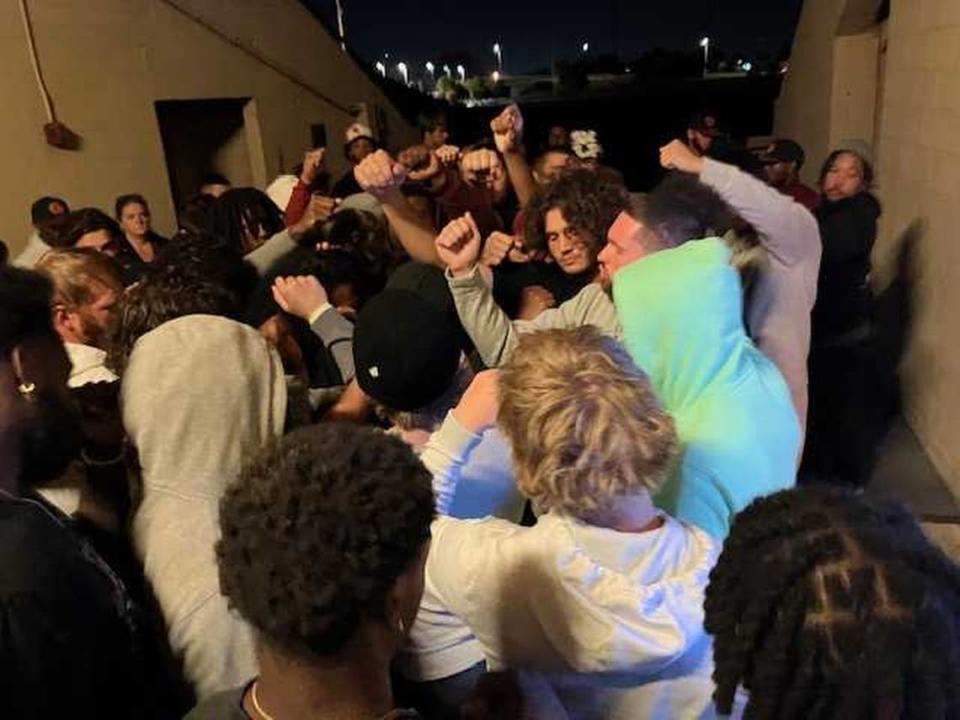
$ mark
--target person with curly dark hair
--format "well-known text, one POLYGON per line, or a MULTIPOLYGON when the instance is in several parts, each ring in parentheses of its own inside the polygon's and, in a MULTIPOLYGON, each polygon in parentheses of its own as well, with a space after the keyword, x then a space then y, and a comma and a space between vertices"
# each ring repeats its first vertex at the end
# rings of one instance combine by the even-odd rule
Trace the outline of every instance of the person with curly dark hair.
POLYGON ((403 441, 372 429, 346 424, 330 423, 296 430, 259 454, 224 495, 220 509, 221 538, 216 548, 222 594, 258 634, 259 676, 244 687, 212 697, 188 715, 188 720, 338 717, 343 718, 385 718, 418 717, 413 713, 393 710, 389 665, 414 621, 423 590, 424 571, 435 508, 430 475, 403 441))
POLYGON ((745 702, 745 718, 791 720, 898 718, 918 720, 960 717, 960 567, 931 543, 913 516, 902 506, 870 499, 838 488, 814 487, 781 492, 755 501, 737 517, 706 590, 705 627, 714 638, 716 708, 723 715, 745 702))

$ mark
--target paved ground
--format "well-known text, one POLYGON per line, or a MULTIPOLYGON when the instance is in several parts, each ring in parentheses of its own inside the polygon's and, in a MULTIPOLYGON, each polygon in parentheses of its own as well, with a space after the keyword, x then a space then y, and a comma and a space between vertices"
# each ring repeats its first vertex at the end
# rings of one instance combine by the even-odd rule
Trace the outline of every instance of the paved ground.
POLYGON ((927 533, 960 563, 960 503, 947 487, 926 455, 910 428, 902 421, 895 424, 885 442, 868 493, 876 495, 890 496, 905 502, 921 519, 927 533))

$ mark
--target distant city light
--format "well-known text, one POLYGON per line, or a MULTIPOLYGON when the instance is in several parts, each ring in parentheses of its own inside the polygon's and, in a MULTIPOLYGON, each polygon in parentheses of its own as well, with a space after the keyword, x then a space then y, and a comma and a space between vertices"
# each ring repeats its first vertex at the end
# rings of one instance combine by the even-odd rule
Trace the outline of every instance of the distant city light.
POLYGON ((743 62, 741 68, 742 66, 743 72, 744 71, 749 73, 752 69, 752 67, 753 67, 751 62, 743 62))
POLYGON ((435 65, 429 61, 425 63, 425 67, 430 76, 431 80, 435 80, 435 65))
POLYGON ((493 45, 493 52, 497 59, 497 71, 502 72, 503 67, 502 52, 502 48, 499 42, 498 42, 493 45))
POLYGON ((377 71, 383 76, 386 77, 386 67, 383 62, 378 61, 375 66, 377 71))
POLYGON ((589 52, 589 46, 590 48, 589 42, 584 42, 582 45, 582 52, 585 53, 589 52))
POLYGON ((444 64, 443 67, 443 71, 444 73, 448 78, 452 78, 452 72, 449 66, 450 65, 444 64))
POLYGON ((405 62, 400 61, 397 65, 397 69, 403 77, 404 84, 406 85, 409 83, 408 68, 405 62))
POLYGON ((456 68, 460 81, 460 82, 464 82, 466 79, 466 70, 462 64, 458 64, 456 68))
POLYGON ((493 71, 491 77, 494 83, 499 83, 500 79, 501 76, 499 71, 493 71))
POLYGON ((710 38, 705 36, 700 40, 699 45, 702 48, 708 48, 711 42, 710 38))

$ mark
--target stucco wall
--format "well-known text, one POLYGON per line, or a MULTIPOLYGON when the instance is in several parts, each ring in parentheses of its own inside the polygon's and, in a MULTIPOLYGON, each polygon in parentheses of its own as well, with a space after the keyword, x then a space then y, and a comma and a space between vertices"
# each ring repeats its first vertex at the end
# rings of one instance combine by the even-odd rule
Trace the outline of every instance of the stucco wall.
POLYGON ((259 146, 251 149, 251 177, 268 179, 296 163, 310 142, 309 124, 324 122, 328 130, 330 167, 336 174, 347 168, 340 149, 344 131, 352 120, 347 110, 352 103, 362 102, 385 109, 393 143, 412 142, 415 133, 321 25, 295 0, 91 0, 81 3, 68 0, 32 0, 29 4, 40 61, 60 119, 83 138, 83 148, 75 153, 47 146, 41 131, 46 119, 33 76, 16 1, 0 3, 0 94, 5 102, 0 122, 5 170, 0 176, 0 236, 15 253, 29 235, 29 202, 43 194, 63 194, 73 206, 93 205, 109 209, 116 194, 141 191, 151 203, 157 228, 164 233, 174 228, 174 211, 154 104, 156 100, 216 98, 254 98, 256 128, 248 128, 247 138, 259 139, 259 146), (287 78, 236 45, 254 49, 296 79, 287 78))
POLYGON ((960 497, 960 352, 960 239, 960 64, 960 3, 956 0, 893 0, 889 25, 879 150, 879 188, 885 211, 875 257, 879 281, 884 284, 891 278, 902 241, 911 228, 915 243, 916 264, 914 321, 904 367, 908 419, 956 495, 960 497))

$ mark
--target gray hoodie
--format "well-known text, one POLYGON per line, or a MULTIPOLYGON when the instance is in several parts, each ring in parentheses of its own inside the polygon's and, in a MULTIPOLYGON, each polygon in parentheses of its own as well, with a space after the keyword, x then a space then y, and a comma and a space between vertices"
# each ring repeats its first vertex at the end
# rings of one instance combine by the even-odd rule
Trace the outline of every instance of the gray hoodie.
POLYGON ((133 520, 133 541, 163 612, 173 652, 183 657, 185 674, 193 684, 199 698, 242 684, 258 673, 251 632, 239 617, 231 613, 220 591, 213 545, 219 537, 218 504, 225 487, 238 475, 243 458, 282 433, 287 401, 283 370, 278 356, 255 330, 225 318, 193 314, 164 324, 136 341, 122 384, 123 423, 139 454, 143 478, 143 500, 133 520))

